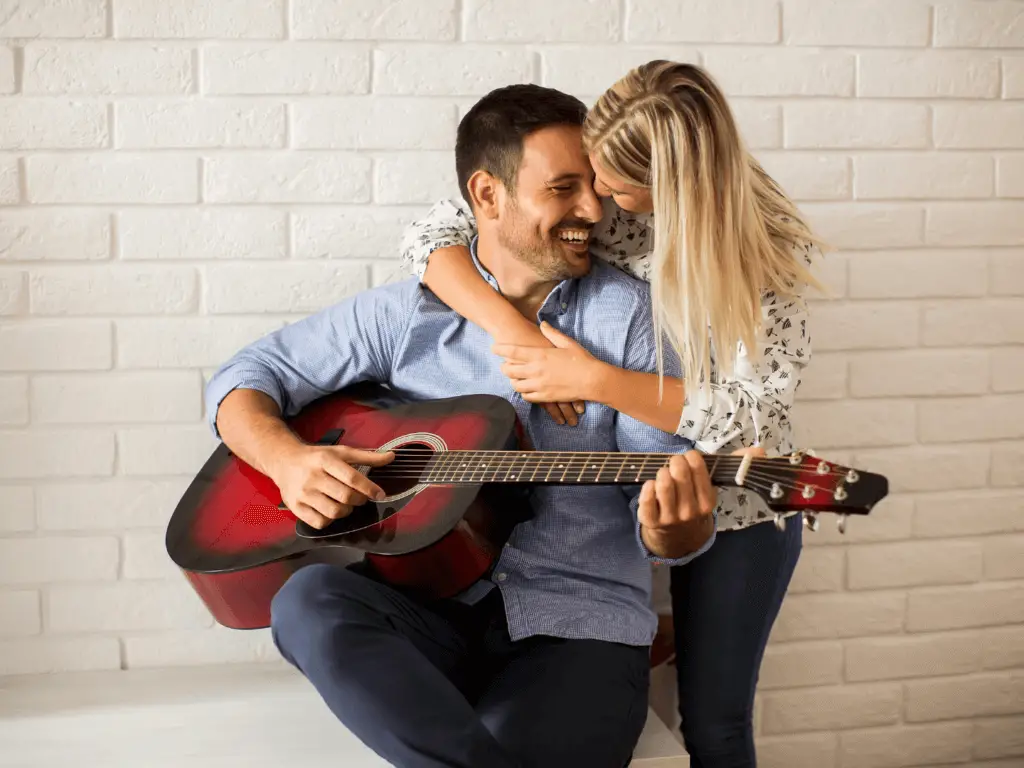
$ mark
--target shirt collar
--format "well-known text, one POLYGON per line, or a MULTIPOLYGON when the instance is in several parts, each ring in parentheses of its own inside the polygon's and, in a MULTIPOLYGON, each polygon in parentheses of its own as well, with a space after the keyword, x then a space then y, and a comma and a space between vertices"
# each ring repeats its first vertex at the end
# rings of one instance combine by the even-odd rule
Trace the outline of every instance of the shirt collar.
MULTIPOLYGON (((539 314, 549 313, 563 314, 571 307, 576 294, 579 278, 569 278, 556 285, 546 298, 541 307, 539 314)), ((479 273, 492 288, 501 293, 497 280, 484 266, 480 261, 477 253, 478 237, 474 237, 470 244, 470 251, 473 262, 479 273)))

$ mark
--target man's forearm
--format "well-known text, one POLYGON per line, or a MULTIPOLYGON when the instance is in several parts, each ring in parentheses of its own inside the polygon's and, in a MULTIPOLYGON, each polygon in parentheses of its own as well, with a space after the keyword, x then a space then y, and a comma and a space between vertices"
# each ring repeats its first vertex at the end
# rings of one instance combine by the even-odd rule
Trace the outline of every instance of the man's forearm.
POLYGON ((217 414, 216 422, 218 431, 225 444, 235 455, 266 476, 273 477, 276 464, 288 451, 303 445, 302 441, 295 435, 283 420, 276 402, 266 394, 256 389, 233 389, 221 402, 217 414))

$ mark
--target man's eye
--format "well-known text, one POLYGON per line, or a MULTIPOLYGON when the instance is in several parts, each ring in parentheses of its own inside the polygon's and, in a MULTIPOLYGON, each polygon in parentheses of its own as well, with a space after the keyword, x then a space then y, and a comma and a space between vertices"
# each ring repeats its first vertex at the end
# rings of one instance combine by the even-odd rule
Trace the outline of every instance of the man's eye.
POLYGON ((572 186, 555 186, 551 188, 551 189, 557 192, 562 193, 567 193, 572 191, 572 186))

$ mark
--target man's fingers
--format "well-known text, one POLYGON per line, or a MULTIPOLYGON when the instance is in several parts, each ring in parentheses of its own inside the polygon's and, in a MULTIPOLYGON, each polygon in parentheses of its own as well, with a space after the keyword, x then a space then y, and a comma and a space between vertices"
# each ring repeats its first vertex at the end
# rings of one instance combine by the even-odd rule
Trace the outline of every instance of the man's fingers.
POLYGON ((543 403, 541 404, 544 409, 556 423, 563 425, 565 422, 564 418, 558 404, 552 403, 543 403))
POLYGON ((344 461, 336 457, 331 460, 325 461, 323 469, 329 474, 344 484, 360 492, 368 498, 376 499, 384 497, 384 493, 382 489, 353 467, 344 461))
POLYGON ((318 513, 329 520, 336 520, 350 514, 352 510, 352 506, 338 501, 319 491, 314 490, 306 493, 304 501, 318 513))
POLYGON ((571 426, 576 426, 578 422, 578 414, 570 403, 558 403, 558 407, 566 422, 571 426))
POLYGON ((674 519, 678 519, 677 502, 677 493, 676 484, 668 467, 662 467, 656 475, 655 488, 659 511, 658 518, 658 527, 671 523, 674 519))
POLYGON ((643 527, 650 528, 656 528, 658 525, 658 511, 655 487, 655 482, 652 480, 647 480, 642 486, 640 491, 637 515, 638 515, 638 520, 643 527))
POLYGON ((315 529, 320 530, 327 526, 331 521, 307 504, 301 502, 297 502, 289 506, 289 510, 300 520, 306 523, 315 529))
POLYGON ((352 506, 358 506, 367 503, 368 497, 338 480, 325 472, 314 481, 313 488, 338 502, 352 506))
POLYGON ((367 465, 375 467, 383 466, 391 462, 395 456, 392 451, 384 452, 346 447, 344 447, 345 454, 341 457, 348 463, 352 465, 367 465))
POLYGON ((699 514, 710 514, 717 502, 717 493, 712 484, 708 470, 702 454, 698 451, 692 449, 681 456, 689 466, 693 490, 698 506, 699 514))

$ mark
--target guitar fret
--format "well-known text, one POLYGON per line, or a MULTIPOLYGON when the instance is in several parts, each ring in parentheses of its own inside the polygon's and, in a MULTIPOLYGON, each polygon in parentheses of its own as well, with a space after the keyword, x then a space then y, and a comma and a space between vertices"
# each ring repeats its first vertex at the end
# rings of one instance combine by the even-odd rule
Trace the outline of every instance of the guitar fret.
MULTIPOLYGON (((562 474, 561 481, 564 483, 566 480, 566 476, 569 470, 570 465, 570 461, 563 461, 560 466, 564 467, 562 474)), ((561 454, 559 454, 559 458, 561 459, 561 454)))
POLYGON ((619 458, 620 464, 619 468, 615 476, 614 481, 616 483, 620 482, 620 477, 625 468, 627 459, 626 456, 620 456, 619 458))
POLYGON ((605 453, 604 460, 601 465, 596 474, 595 478, 595 482, 600 481, 605 468, 611 455, 610 453, 605 453))
POLYGON ((434 462, 431 469, 429 481, 433 483, 444 483, 444 474, 443 470, 445 463, 449 460, 450 456, 447 452, 434 453, 434 462))
POLYGON ((581 470, 577 478, 576 482, 580 483, 587 469, 587 465, 591 462, 590 458, 593 454, 588 453, 584 459, 581 470))
POLYGON ((637 474, 636 481, 640 483, 648 458, 649 457, 645 455, 641 463, 640 468, 637 474))
POLYGON ((540 458, 535 452, 530 458, 533 464, 533 471, 530 478, 531 483, 535 481, 538 472, 541 467, 541 463, 538 459, 540 458))

